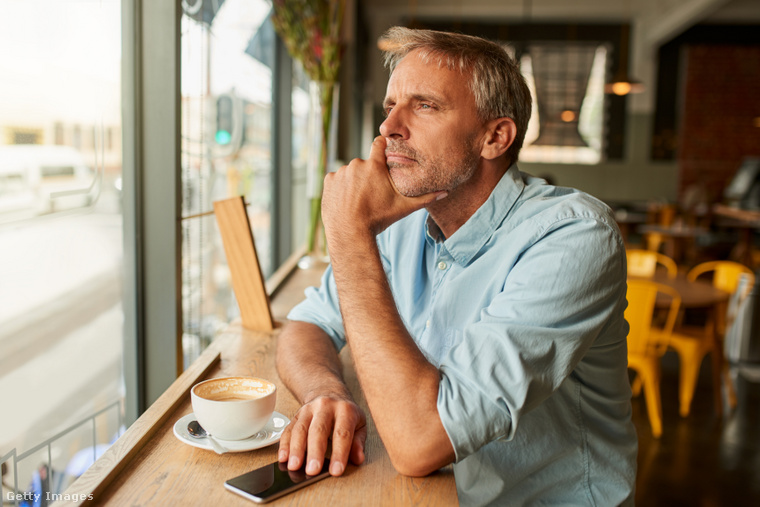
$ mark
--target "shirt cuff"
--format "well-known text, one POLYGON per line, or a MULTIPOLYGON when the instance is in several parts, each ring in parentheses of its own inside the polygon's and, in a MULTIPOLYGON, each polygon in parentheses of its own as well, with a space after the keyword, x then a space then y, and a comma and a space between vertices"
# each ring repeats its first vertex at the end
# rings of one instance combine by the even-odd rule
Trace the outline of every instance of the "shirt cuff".
POLYGON ((442 366, 437 403, 437 407, 442 423, 454 449, 456 457, 455 461, 458 462, 473 454, 489 442, 495 440, 508 440, 512 438, 512 420, 508 413, 485 396, 481 390, 466 379, 458 376, 456 370, 442 366))
POLYGON ((287 320, 306 322, 318 326, 326 333, 333 343, 339 352, 346 344, 343 334, 343 329, 342 322, 331 322, 325 319, 325 311, 321 312, 311 304, 309 297, 309 291, 317 291, 310 287, 306 292, 307 296, 307 300, 293 308, 287 315, 287 320))

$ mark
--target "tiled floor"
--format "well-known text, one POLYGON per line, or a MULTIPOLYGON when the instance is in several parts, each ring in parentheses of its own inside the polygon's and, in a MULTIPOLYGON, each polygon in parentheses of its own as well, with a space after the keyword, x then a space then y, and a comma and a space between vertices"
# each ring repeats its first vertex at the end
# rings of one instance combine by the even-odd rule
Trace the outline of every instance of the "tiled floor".
POLYGON ((662 387, 661 392, 663 407, 663 436, 658 440, 652 438, 643 397, 633 398, 633 416, 639 436, 639 457, 636 504, 642 506, 760 506, 760 384, 741 380, 737 383, 738 407, 733 411, 724 410, 722 417, 715 414, 711 385, 709 357, 705 359, 689 417, 683 418, 678 415, 677 375, 678 371, 677 357, 669 352, 663 359, 662 387))

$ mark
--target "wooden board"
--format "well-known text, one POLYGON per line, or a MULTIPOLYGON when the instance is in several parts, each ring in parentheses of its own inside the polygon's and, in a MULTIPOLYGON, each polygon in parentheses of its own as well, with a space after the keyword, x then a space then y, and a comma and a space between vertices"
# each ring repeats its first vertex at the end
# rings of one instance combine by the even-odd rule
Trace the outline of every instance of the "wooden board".
POLYGON ((241 318, 244 326, 248 329, 262 331, 270 331, 275 328, 264 278, 262 274, 250 225, 243 196, 214 202, 215 215, 223 243, 231 275, 233 288, 241 313, 241 318))

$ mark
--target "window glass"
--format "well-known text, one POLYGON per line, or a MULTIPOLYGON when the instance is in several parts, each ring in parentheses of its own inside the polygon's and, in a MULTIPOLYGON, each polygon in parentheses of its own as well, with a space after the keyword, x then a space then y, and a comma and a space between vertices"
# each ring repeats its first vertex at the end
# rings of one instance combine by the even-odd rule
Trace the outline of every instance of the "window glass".
POLYGON ((291 245, 301 245, 306 237, 307 222, 303 217, 308 217, 309 213, 308 205, 309 201, 306 196, 307 180, 307 171, 310 157, 316 157, 314 150, 314 144, 310 140, 318 137, 315 131, 315 116, 317 112, 314 107, 313 99, 310 95, 310 81, 303 67, 297 60, 293 60, 293 77, 291 97, 291 124, 292 156, 291 160, 292 178, 291 203, 292 230, 291 245))
POLYGON ((604 85, 607 63, 607 50, 605 45, 591 46, 587 43, 575 45, 564 43, 549 45, 533 44, 521 59, 521 69, 531 90, 533 101, 533 112, 526 134, 524 146, 520 153, 520 161, 577 164, 596 164, 602 161, 605 119, 605 104, 604 85))
POLYGON ((273 121, 272 100, 275 33, 269 19, 270 3, 264 0, 219 0, 215 2, 183 1, 181 53, 182 135, 182 225, 183 337, 184 359, 186 367, 208 345, 218 331, 239 314, 221 241, 213 214, 213 201, 244 195, 262 272, 267 278, 275 269, 272 258, 273 169, 272 165, 273 121))
POLYGON ((40 492, 40 480, 46 478, 50 493, 61 492, 119 434, 123 396, 122 215, 120 188, 122 165, 121 138, 121 2, 117 0, 5 0, 0 6, 0 246, 0 454, 5 457, 16 448, 17 466, 5 459, 3 485, 17 484, 20 491, 40 492), (50 449, 34 450, 37 445, 50 440, 50 449), (106 130, 113 132, 111 145, 104 143, 106 130))

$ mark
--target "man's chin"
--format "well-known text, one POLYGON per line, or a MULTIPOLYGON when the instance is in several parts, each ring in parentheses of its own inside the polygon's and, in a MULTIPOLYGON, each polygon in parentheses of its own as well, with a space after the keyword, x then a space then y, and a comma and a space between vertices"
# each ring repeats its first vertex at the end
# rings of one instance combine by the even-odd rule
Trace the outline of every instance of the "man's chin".
POLYGON ((396 167, 390 166, 390 173, 391 179, 398 192, 406 197, 415 197, 423 194, 425 192, 421 192, 417 182, 411 181, 408 177, 408 171, 405 171, 403 167, 396 167))
POLYGON ((421 196, 435 191, 437 191, 433 189, 429 189, 425 187, 421 187, 418 185, 409 184, 408 182, 399 182, 394 179, 394 185, 400 194, 406 197, 416 197, 421 196))

